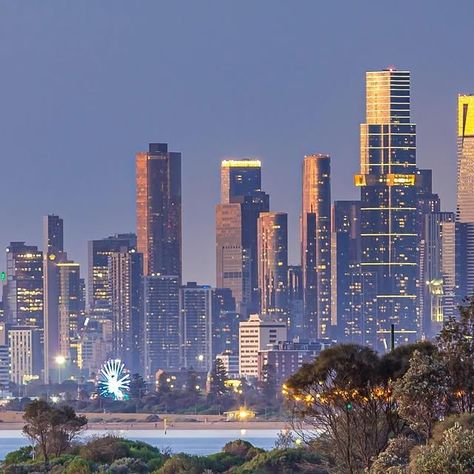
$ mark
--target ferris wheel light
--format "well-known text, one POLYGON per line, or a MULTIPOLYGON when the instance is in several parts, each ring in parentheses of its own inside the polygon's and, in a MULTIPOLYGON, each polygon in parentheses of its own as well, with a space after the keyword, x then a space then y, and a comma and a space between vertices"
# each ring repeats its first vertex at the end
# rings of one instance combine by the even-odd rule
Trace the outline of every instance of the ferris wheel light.
POLYGON ((102 366, 99 373, 98 386, 99 395, 104 398, 111 398, 115 400, 125 400, 129 398, 128 394, 130 387, 130 377, 129 373, 125 371, 125 364, 119 359, 110 359, 102 366))

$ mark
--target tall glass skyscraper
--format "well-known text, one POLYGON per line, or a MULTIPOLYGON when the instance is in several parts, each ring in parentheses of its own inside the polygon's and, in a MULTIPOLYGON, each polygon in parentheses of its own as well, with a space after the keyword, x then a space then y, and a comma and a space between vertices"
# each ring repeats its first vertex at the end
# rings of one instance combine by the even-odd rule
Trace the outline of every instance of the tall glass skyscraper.
POLYGON ((301 248, 303 283, 304 311, 304 326, 307 336, 313 338, 322 338, 330 336, 331 316, 331 198, 330 175, 330 156, 322 154, 306 155, 303 162, 302 208, 301 225, 301 248))
POLYGON ((457 172, 457 211, 456 215, 457 229, 457 251, 458 255, 457 262, 458 285, 459 298, 473 295, 474 291, 474 95, 458 95, 457 153, 458 157, 457 172))
POLYGON ((178 276, 181 280, 182 264, 181 217, 181 153, 169 152, 167 144, 159 143, 153 143, 149 145, 149 151, 137 153, 136 158, 136 208, 137 230, 137 251, 143 254, 144 275, 160 273, 158 274, 178 276))
POLYGON ((382 350, 389 349, 391 325, 394 324, 396 344, 412 342, 418 338, 419 320, 417 299, 418 273, 417 195, 416 184, 416 127, 410 120, 410 72, 389 69, 366 73, 366 123, 361 124, 360 130, 361 156, 361 171, 355 178, 355 184, 361 188, 361 270, 375 277, 376 303, 373 314, 365 314, 366 329, 370 334, 373 347, 382 350))

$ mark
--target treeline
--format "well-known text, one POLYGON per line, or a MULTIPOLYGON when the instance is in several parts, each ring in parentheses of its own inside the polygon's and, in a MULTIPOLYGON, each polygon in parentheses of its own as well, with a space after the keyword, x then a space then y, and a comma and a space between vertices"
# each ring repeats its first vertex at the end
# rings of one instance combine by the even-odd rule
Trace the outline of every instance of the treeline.
POLYGON ((399 347, 387 354, 379 355, 369 348, 351 344, 335 346, 324 351, 312 364, 306 365, 288 381, 283 389, 294 418, 294 427, 308 446, 326 457, 332 469, 342 473, 435 473, 474 472, 474 323, 474 298, 461 306, 459 317, 447 320, 435 343, 425 342, 399 347))

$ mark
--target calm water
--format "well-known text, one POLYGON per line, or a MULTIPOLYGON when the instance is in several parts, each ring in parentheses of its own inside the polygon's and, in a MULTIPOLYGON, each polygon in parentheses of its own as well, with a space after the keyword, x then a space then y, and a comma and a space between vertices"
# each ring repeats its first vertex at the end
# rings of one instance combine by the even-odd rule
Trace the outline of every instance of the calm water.
MULTIPOLYGON (((184 452, 190 454, 204 455, 219 452, 227 442, 237 439, 244 439, 256 446, 265 449, 272 449, 279 430, 168 430, 166 435, 160 430, 118 430, 114 431, 94 430, 88 430, 84 437, 93 436, 99 436, 107 434, 114 434, 125 438, 142 441, 162 449, 170 448, 173 453, 184 452)), ((22 434, 20 430, 0 430, 0 459, 4 459, 6 454, 23 446, 30 444, 22 434)))

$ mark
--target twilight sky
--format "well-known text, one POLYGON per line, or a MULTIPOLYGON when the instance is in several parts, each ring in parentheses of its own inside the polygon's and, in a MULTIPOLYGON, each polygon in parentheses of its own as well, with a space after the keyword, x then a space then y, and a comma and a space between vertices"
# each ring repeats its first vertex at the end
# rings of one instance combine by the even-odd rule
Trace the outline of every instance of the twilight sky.
MULTIPOLYGON (((0 0, 0 147, 2 196, 0 246, 17 239, 41 245, 41 218, 48 213, 57 213, 65 219, 65 243, 70 257, 83 263, 82 274, 86 276, 86 240, 134 230, 134 152, 147 149, 148 142, 168 142, 171 150, 183 152, 183 183, 184 279, 214 284, 214 206, 219 198, 219 163, 223 157, 257 157, 263 160, 263 187, 271 196, 271 210, 289 212, 291 252, 289 261, 297 263, 298 255, 301 159, 307 153, 322 152, 332 155, 332 199, 358 198, 352 177, 359 164, 359 123, 364 119, 364 73, 391 65, 412 71, 413 120, 418 124, 418 164, 434 169, 434 189, 441 194, 443 210, 455 210, 456 155, 455 130, 457 92, 474 92, 473 28, 474 4, 471 0, 444 1, 316 0, 177 0, 25 1, 0 0)), ((0 269, 6 266, 1 256, 0 269)))

